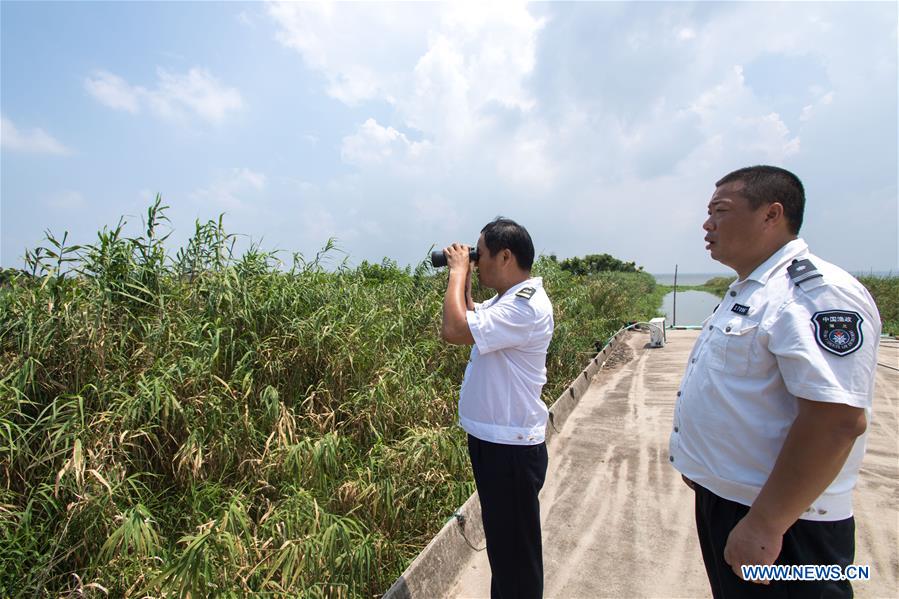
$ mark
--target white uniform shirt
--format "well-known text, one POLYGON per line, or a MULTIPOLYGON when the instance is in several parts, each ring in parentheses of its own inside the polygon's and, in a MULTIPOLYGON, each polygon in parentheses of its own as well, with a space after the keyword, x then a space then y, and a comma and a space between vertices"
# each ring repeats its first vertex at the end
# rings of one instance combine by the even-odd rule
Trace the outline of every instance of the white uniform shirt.
POLYGON ((465 313, 474 342, 460 392, 459 409, 459 424, 466 432, 484 441, 514 445, 535 445, 544 441, 548 411, 540 395, 546 380, 546 353, 551 340, 554 326, 552 306, 543 288, 541 277, 535 277, 513 286, 501 296, 496 296, 465 313))
MULTIPOLYGON (((865 409, 870 423, 877 352, 881 330, 880 315, 868 291, 847 272, 810 254, 804 240, 795 239, 780 249, 744 280, 733 283, 715 312, 707 319, 690 355, 676 404, 669 459, 683 475, 721 497, 746 505, 752 505, 770 474, 798 410, 797 397, 815 401, 841 403, 865 409), (795 260, 809 259, 822 276, 794 284, 787 270, 795 260)), ((859 437, 841 471, 821 496, 814 501, 800 519, 834 521, 852 516, 852 493, 865 449, 866 433, 859 437)))

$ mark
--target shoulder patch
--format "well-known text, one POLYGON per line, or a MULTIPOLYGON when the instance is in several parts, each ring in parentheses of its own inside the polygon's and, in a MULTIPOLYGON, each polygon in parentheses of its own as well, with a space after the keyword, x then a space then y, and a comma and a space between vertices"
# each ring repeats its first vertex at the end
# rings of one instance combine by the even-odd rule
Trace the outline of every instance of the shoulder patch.
POLYGON ((823 276, 817 269, 810 260, 806 259, 794 261, 787 270, 790 277, 794 284, 798 285, 803 282, 812 279, 823 276))
POLYGON ((819 311, 813 315, 812 320, 815 326, 816 336, 816 341, 822 348, 838 356, 845 356, 857 350, 862 346, 863 338, 861 327, 863 319, 857 312, 838 310, 819 311))
POLYGON ((516 292, 515 297, 521 297, 525 299, 530 300, 535 293, 537 288, 531 287, 525 287, 516 292))

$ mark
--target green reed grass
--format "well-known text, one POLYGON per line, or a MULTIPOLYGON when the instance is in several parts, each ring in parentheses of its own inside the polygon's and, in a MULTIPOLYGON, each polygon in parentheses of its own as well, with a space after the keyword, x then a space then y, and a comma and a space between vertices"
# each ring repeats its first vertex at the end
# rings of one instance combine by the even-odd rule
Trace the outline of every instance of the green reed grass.
POLYGON ((708 292, 718 296, 723 296, 729 287, 736 279, 736 277, 730 276, 723 276, 719 277, 713 277, 697 288, 708 292))
MULTIPOLYGON (((100 232, 92 245, 70 246, 48 234, 47 246, 27 253, 31 273, 5 277, 0 309, 0 596, 245 596, 251 593, 358 598, 383 593, 473 490, 462 431, 455 424, 457 395, 469 350, 440 342, 439 328, 446 273, 425 265, 404 269, 389 261, 327 271, 322 265, 333 245, 310 261, 296 254, 288 265, 255 247, 237 257, 221 220, 199 223, 188 245, 170 258, 159 230, 167 220, 158 196, 138 237, 127 237, 124 222, 100 232)), ((583 278, 561 270, 556 262, 542 257, 535 266, 555 304, 556 332, 550 348, 544 400, 551 402, 580 371, 591 352, 626 321, 651 318, 661 301, 651 276, 643 273, 602 273, 583 278)), ((475 286, 480 300, 490 293, 475 286)))
POLYGON ((873 275, 864 275, 857 278, 866 287, 873 297, 880 313, 884 334, 899 336, 899 276, 887 275, 883 276, 873 275))

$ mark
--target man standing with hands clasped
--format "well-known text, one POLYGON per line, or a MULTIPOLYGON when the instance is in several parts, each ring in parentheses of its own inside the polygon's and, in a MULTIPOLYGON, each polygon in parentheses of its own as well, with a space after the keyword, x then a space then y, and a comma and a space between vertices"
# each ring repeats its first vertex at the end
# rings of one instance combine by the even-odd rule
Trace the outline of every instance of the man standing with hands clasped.
POLYGON ((477 244, 478 256, 476 263, 480 285, 496 290, 496 296, 478 305, 471 299, 471 265, 468 246, 456 243, 444 249, 449 269, 449 279, 444 304, 441 338, 452 344, 473 345, 460 392, 459 423, 468 434, 468 448, 480 501, 491 573, 491 598, 541 598, 543 589, 542 545, 538 494, 544 483, 548 460, 544 439, 548 411, 540 396, 546 380, 545 360, 554 327, 552 306, 539 278, 530 276, 535 251, 528 231, 513 221, 499 217, 483 228, 477 244))
POLYGON ((702 553, 714 597, 852 597, 852 586, 847 580, 748 580, 742 565, 826 565, 844 568, 854 562, 852 493, 865 449, 866 426, 870 416, 881 323, 877 309, 868 291, 847 272, 811 254, 799 235, 805 201, 803 185, 795 175, 778 167, 758 166, 737 170, 717 182, 703 227, 712 258, 736 270, 738 277, 703 328, 690 356, 678 395, 670 441, 670 460, 695 493, 695 514, 702 553))

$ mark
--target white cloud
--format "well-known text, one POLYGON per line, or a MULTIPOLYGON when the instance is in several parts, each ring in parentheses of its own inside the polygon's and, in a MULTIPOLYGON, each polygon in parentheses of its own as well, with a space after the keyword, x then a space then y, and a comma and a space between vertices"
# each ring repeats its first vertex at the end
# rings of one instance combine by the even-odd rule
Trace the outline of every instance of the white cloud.
POLYGON ((258 9, 251 10, 243 10, 236 14, 235 19, 242 25, 253 29, 257 28, 260 17, 264 17, 258 9))
POLYGON ((113 109, 122 110, 135 114, 139 112, 140 97, 148 94, 144 88, 131 86, 123 79, 109 72, 102 70, 97 70, 89 77, 85 79, 85 86, 88 92, 103 104, 113 109))
POLYGON ((550 190, 557 181, 561 166, 555 163, 549 156, 548 148, 552 134, 539 126, 526 127, 517 133, 508 145, 508 151, 497 156, 496 161, 497 172, 502 180, 507 181, 510 185, 524 186, 532 190, 536 188, 545 191, 550 190))
POLYGON ((46 204, 50 209, 55 210, 72 211, 81 210, 87 207, 85 199, 82 193, 74 190, 66 190, 56 193, 47 199, 46 204))
POLYGON ((158 113, 164 116, 176 115, 185 109, 196 114, 205 120, 215 123, 223 121, 228 112, 242 108, 242 99, 237 89, 224 86, 204 69, 193 68, 185 75, 172 74, 160 67, 157 71, 159 82, 159 88, 149 96, 151 104, 158 113))
POLYGON ((422 240, 441 244, 453 229, 467 231, 500 212, 534 224, 541 245, 565 255, 617 250, 626 258, 649 263, 659 248, 649 244, 634 252, 634 214, 651 214, 667 224, 658 236, 675 260, 683 243, 693 264, 708 262, 701 243, 701 214, 715 179, 746 164, 773 163, 796 169, 806 179, 834 176, 820 167, 801 169, 843 121, 863 110, 861 72, 895 82, 895 55, 866 40, 872 19, 842 5, 727 3, 426 4, 333 4, 268 5, 282 44, 296 50, 308 67, 322 75, 324 91, 336 100, 373 115, 342 140, 340 157, 354 170, 323 185, 322 195, 342 207, 334 227, 350 228, 345 219, 390 223, 409 239, 363 240, 366 253, 407 256, 422 240), (851 36, 841 29, 848 18, 853 21, 851 36), (878 56, 859 68, 859 56, 878 56))
POLYGON ((755 156, 761 156, 763 162, 783 163, 788 158, 800 151, 800 140, 798 136, 792 136, 778 113, 772 113, 762 116, 736 119, 738 136, 741 131, 747 141, 744 147, 755 156))
POLYGON ((5 117, 0 117, 0 140, 2 147, 10 150, 31 153, 64 155, 72 153, 69 149, 56 139, 42 129, 36 128, 29 131, 20 131, 13 122, 5 117))
POLYGON ((723 80, 704 92, 700 93, 689 109, 699 120, 698 128, 702 134, 703 143, 688 158, 688 162, 698 163, 709 169, 726 169, 737 160, 747 164, 770 163, 780 164, 800 150, 800 138, 789 130, 780 115, 774 112, 766 112, 765 108, 746 86, 742 68, 736 65, 727 71, 723 80))
POLYGON ((800 121, 805 122, 809 121, 814 117, 816 112, 820 112, 823 108, 832 104, 834 97, 834 91, 830 91, 825 94, 821 95, 814 103, 804 106, 800 114, 800 121))
POLYGON ((379 124, 373 119, 369 117, 359 128, 356 133, 343 139, 341 150, 341 156, 345 163, 361 166, 368 166, 377 165, 393 159, 402 162, 415 159, 425 152, 430 144, 426 142, 412 142, 403 134, 392 127, 385 127, 379 124))
MULTIPOLYGON (((458 3, 286 3, 235 7, 223 29, 208 31, 211 40, 235 32, 254 38, 267 22, 282 46, 236 44, 257 64, 265 64, 259 84, 320 87, 282 96, 264 94, 245 116, 259 135, 241 150, 254 157, 229 164, 265 166, 266 176, 248 168, 222 171, 187 187, 189 202, 173 202, 172 212, 190 219, 229 209, 236 232, 264 235, 278 247, 309 249, 335 234, 355 261, 387 256, 415 263, 432 244, 474 240, 480 227, 498 213, 515 218, 530 228, 537 246, 567 256, 606 251, 664 271, 676 260, 682 269, 715 267, 702 248, 701 219, 715 180, 731 169, 762 162, 781 164, 803 177, 810 201, 806 228, 811 245, 823 256, 853 253, 859 266, 879 264, 896 251, 877 240, 896 240, 896 4, 885 3, 715 3, 708 2, 458 3), (846 197, 859 206, 838 245, 830 239, 838 218, 844 218, 846 197), (298 73, 281 61, 286 50, 310 72, 298 73), (300 97, 310 100, 288 114, 283 102, 300 97)), ((163 37, 156 46, 142 46, 137 57, 162 56, 164 65, 183 65, 136 76, 126 71, 89 73, 83 89, 100 103, 125 114, 213 123, 228 122, 248 101, 232 84, 249 85, 229 73, 198 69, 163 37)), ((19 130, 3 120, 3 151, 15 145, 50 152, 63 146, 41 130, 19 130)), ((170 155, 149 178, 183 191, 182 169, 171 170, 170 155)), ((97 130, 73 113, 66 140, 97 130)), ((105 193, 83 189, 93 207, 105 193)), ((224 130, 216 137, 230 148, 235 140, 224 130)), ((127 188, 115 192, 116 198, 135 194, 127 188)), ((19 85, 23 98, 33 90, 19 85)))
POLYGON ((426 45, 427 33, 423 25, 430 22, 441 6, 434 4, 399 4, 363 3, 345 4, 321 2, 303 3, 271 3, 267 6, 269 14, 280 27, 276 37, 284 45, 297 51, 309 67, 323 74, 327 80, 326 93, 348 105, 356 105, 361 102, 377 98, 392 99, 398 92, 397 86, 402 84, 403 74, 411 70, 426 45))
POLYGON ((162 68, 157 69, 157 85, 155 90, 133 85, 109 71, 97 70, 85 80, 85 87, 92 96, 108 107, 136 114, 147 108, 159 117, 180 120, 192 115, 212 123, 221 123, 229 113, 242 108, 243 102, 238 90, 221 83, 205 69, 194 67, 184 74, 172 73, 162 68))
POLYGON ((458 141, 468 141, 479 125, 479 112, 492 105, 528 110, 535 105, 524 81, 534 66, 537 35, 544 22, 532 16, 523 3, 509 3, 477 5, 466 3, 430 4, 346 4, 293 3, 269 5, 269 12, 280 28, 276 38, 283 44, 298 51, 307 65, 326 76, 328 94, 350 106, 368 100, 378 99, 396 105, 403 124, 436 137, 435 142, 442 146, 458 141))
POLYGON ((259 193, 265 189, 267 181, 266 175, 247 168, 234 168, 206 187, 198 189, 190 194, 190 198, 202 204, 207 208, 218 210, 223 209, 228 210, 243 209, 249 207, 251 200, 259 197, 259 193))

